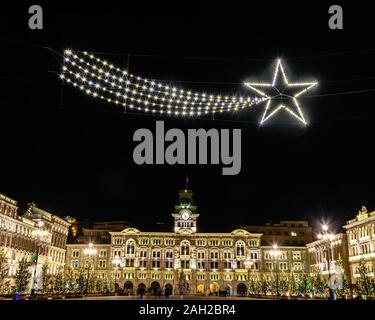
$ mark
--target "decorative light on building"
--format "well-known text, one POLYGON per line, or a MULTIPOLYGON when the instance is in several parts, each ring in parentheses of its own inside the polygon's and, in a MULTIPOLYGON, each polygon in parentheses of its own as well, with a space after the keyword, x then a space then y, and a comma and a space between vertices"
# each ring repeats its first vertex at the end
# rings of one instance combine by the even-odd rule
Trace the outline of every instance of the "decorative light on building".
POLYGON ((262 124, 282 110, 286 111, 305 125, 307 124, 299 104, 297 98, 318 84, 315 82, 311 82, 289 83, 280 58, 277 61, 272 83, 250 82, 245 82, 245 85, 260 95, 264 99, 266 100, 266 104, 264 112, 260 122, 262 124), (291 105, 286 105, 282 100, 287 99, 292 101, 291 105), (273 105, 272 100, 281 100, 281 103, 273 105), (285 93, 285 89, 296 91, 289 94, 285 93), (279 81, 280 73, 282 76, 282 81, 279 81))
POLYGON ((274 248, 270 251, 270 255, 276 258, 276 259, 281 255, 281 251, 278 249, 278 245, 276 244, 275 244, 271 247, 274 248))
POLYGON ((96 255, 97 251, 95 247, 94 249, 93 243, 89 243, 88 247, 84 249, 84 254, 87 256, 91 257, 95 255, 96 255))

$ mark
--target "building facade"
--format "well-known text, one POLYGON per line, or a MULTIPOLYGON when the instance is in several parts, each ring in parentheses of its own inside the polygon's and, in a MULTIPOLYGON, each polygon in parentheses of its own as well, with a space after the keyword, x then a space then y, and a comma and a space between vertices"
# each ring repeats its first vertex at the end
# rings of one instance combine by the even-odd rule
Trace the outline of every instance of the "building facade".
POLYGON ((343 233, 339 233, 325 239, 319 239, 307 245, 308 251, 309 268, 311 275, 315 275, 320 272, 327 280, 327 282, 331 275, 337 277, 337 280, 343 280, 345 275, 348 283, 351 283, 351 278, 349 264, 349 259, 347 235, 343 233))
POLYGON ((360 276, 360 272, 359 268, 361 264, 365 267, 367 276, 374 279, 375 257, 375 211, 371 212, 366 211, 368 210, 363 206, 354 219, 347 221, 345 227, 348 240, 349 262, 351 278, 354 284, 360 276))
POLYGON ((310 227, 308 221, 286 220, 277 223, 269 222, 262 226, 244 226, 241 228, 253 233, 262 233, 262 245, 272 245, 275 243, 285 246, 304 246, 308 243, 311 243, 313 239, 312 232, 312 227, 310 227))
POLYGON ((251 233, 241 228, 228 233, 206 233, 198 232, 198 221, 199 215, 190 190, 181 190, 173 214, 173 232, 144 232, 132 227, 127 228, 121 231, 111 231, 108 243, 93 243, 89 245, 94 250, 88 250, 89 243, 67 244, 67 267, 74 270, 85 269, 89 272, 114 279, 117 288, 131 294, 136 294, 141 291, 157 294, 167 289, 169 293, 180 294, 218 294, 220 290, 232 295, 239 295, 246 294, 248 290, 248 282, 250 277, 263 272, 267 273, 278 272, 293 272, 297 275, 307 270, 307 249, 302 246, 279 247, 280 254, 276 257, 270 254, 273 248, 261 245, 262 233, 251 233))
POLYGON ((5 255, 8 261, 9 278, 15 275, 19 261, 24 258, 30 261, 37 248, 36 243, 36 239, 33 232, 36 230, 36 223, 27 217, 18 216, 18 210, 17 201, 14 200, 4 195, 0 195, 0 249, 5 255))
POLYGON ((38 248, 38 270, 42 266, 47 266, 47 272, 51 274, 56 274, 65 268, 65 260, 66 246, 68 234, 69 223, 63 219, 39 208, 34 203, 30 203, 24 215, 32 220, 36 225, 39 230, 43 229, 43 235, 41 238, 37 238, 36 244, 38 248))
POLYGON ((31 263, 33 257, 38 253, 37 264, 30 267, 30 272, 33 274, 36 267, 36 276, 35 283, 37 287, 41 285, 37 280, 39 279, 43 266, 47 266, 47 272, 51 274, 55 274, 65 266, 65 260, 66 242, 69 224, 62 219, 38 208, 35 204, 29 204, 27 210, 23 212, 18 208, 16 201, 4 195, 0 195, 0 249, 4 254, 8 261, 9 278, 12 280, 16 273, 19 261, 25 259, 31 263))

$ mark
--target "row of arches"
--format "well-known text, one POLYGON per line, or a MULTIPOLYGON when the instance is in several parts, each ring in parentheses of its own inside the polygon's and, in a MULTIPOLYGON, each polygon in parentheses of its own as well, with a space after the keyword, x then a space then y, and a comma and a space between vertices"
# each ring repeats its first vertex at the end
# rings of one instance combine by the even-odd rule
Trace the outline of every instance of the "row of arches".
MULTIPOLYGON (((238 256, 244 256, 245 254, 245 242, 241 240, 238 240, 235 244, 235 254, 238 256)), ((125 253, 128 254, 135 254, 135 240, 131 239, 126 240, 125 249, 125 253)), ((190 242, 186 240, 183 240, 180 245, 180 254, 183 255, 189 255, 190 253, 190 242)))
MULTIPOLYGON (((173 294, 173 286, 170 284, 166 284, 163 289, 158 281, 154 281, 152 283, 148 289, 144 283, 140 283, 137 288, 136 292, 134 292, 134 284, 130 281, 126 281, 124 285, 124 293, 127 294, 132 295, 136 293, 138 295, 143 295, 148 294, 156 296, 164 294, 168 296, 173 294)), ((222 290, 217 282, 212 282, 207 289, 208 289, 208 294, 214 295, 218 295, 224 293, 228 296, 233 295, 233 291, 232 287, 228 283, 222 290)), ((247 293, 247 286, 243 283, 238 283, 236 290, 236 294, 239 296, 245 296, 247 293)), ((203 284, 198 284, 196 288, 196 293, 201 294, 206 294, 206 286, 203 284)))
MULTIPOLYGON (((148 293, 155 296, 160 295, 163 293, 165 295, 169 295, 173 294, 173 286, 170 284, 166 284, 163 291, 162 289, 159 282, 155 281, 153 281, 148 289, 144 283, 140 283, 137 288, 136 293, 139 295, 143 295, 147 293, 148 293)), ((124 285, 124 293, 126 294, 133 295, 134 293, 134 288, 135 290, 133 283, 130 281, 126 281, 124 285)))

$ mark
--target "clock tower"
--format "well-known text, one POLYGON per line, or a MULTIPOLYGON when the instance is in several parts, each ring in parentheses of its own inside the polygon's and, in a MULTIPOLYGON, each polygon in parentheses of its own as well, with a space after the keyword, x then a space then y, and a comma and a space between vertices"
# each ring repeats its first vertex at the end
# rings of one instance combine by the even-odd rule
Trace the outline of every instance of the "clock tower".
POLYGON ((179 190, 179 197, 175 206, 174 212, 172 215, 174 219, 174 231, 177 233, 186 233, 188 234, 197 232, 197 219, 200 215, 196 213, 197 207, 193 199, 193 195, 192 191, 185 188, 185 190, 179 190))

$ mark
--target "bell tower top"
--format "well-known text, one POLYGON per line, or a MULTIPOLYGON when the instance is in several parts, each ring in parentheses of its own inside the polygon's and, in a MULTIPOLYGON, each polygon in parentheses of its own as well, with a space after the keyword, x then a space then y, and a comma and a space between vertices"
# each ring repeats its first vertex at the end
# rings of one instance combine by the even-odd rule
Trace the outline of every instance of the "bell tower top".
POLYGON ((174 219, 174 231, 178 233, 195 233, 197 230, 197 218, 200 216, 197 213, 197 207, 195 203, 193 198, 193 194, 192 190, 188 190, 187 187, 183 190, 179 190, 179 197, 175 205, 175 209, 172 215, 174 219))

